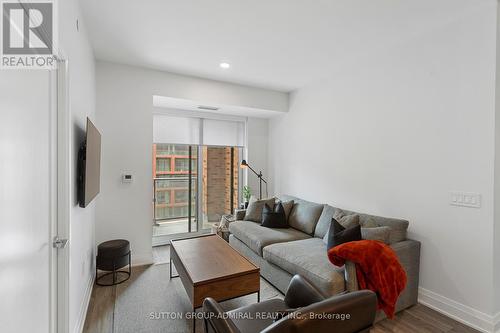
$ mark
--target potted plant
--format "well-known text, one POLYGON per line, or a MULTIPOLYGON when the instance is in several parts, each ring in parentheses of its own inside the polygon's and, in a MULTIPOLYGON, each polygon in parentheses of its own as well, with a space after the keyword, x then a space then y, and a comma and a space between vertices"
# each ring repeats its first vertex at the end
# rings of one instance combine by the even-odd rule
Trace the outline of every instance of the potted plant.
POLYGON ((243 196, 244 200, 244 204, 245 210, 248 206, 251 195, 251 188, 248 186, 243 186, 242 196, 243 196))

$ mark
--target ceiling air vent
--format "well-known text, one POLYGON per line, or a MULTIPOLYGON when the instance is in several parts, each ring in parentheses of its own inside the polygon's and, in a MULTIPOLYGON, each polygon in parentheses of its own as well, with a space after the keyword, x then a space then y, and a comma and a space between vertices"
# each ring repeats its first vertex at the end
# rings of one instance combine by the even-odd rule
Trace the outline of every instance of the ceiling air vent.
POLYGON ((217 107, 209 106, 205 106, 202 105, 198 106, 198 110, 199 109, 203 110, 216 111, 220 109, 217 107))

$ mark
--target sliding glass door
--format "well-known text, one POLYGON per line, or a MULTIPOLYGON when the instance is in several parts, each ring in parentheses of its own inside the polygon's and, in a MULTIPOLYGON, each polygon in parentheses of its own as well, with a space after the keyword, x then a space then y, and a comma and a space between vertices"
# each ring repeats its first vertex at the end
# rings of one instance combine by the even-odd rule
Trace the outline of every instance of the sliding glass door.
POLYGON ((171 239, 209 231, 215 223, 219 223, 223 215, 233 213, 238 206, 241 180, 241 170, 239 166, 242 156, 245 128, 245 122, 153 114, 153 142, 152 171, 154 224, 153 229, 153 245, 163 244, 171 239))
POLYGON ((220 222, 222 216, 228 214, 232 214, 238 206, 239 198, 240 171, 239 164, 240 149, 236 147, 212 147, 205 146, 201 148, 203 161, 201 170, 202 184, 202 205, 201 214, 203 223, 202 228, 205 229, 209 228, 215 223, 220 222))
POLYGON ((160 235, 193 232, 198 231, 197 193, 198 185, 198 147, 189 145, 159 144, 153 144, 153 169, 154 207, 154 236, 160 235))
POLYGON ((220 222, 222 216, 226 214, 232 214, 237 207, 239 202, 240 170, 239 165, 241 153, 241 147, 223 147, 165 144, 154 143, 153 148, 153 187, 154 219, 153 236, 163 236, 197 232, 203 230, 208 230, 216 223, 220 222))

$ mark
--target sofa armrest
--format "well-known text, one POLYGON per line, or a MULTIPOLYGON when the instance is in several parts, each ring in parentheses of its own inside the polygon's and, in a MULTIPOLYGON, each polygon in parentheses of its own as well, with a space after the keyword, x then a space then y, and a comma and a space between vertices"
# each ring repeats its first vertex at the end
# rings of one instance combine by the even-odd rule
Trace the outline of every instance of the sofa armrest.
POLYGON ((224 315, 224 312, 220 306, 217 301, 209 297, 204 299, 203 303, 203 307, 205 323, 206 327, 205 332, 226 333, 240 333, 240 331, 228 316, 224 315))
POLYGON ((407 240, 391 244, 391 247, 395 252, 399 260, 407 275, 407 285, 399 297, 396 307, 396 311, 408 307, 417 303, 419 279, 420 255, 420 249, 421 245, 418 241, 407 239, 407 240))
MULTIPOLYGON (((398 298, 398 302, 396 306, 396 312, 417 303, 418 293, 419 274, 420 252, 420 242, 409 239, 389 245, 395 252, 401 264, 407 275, 407 285, 405 289, 398 298)), ((356 273, 355 263, 348 261, 346 261, 344 269, 346 289, 348 291, 355 291, 359 289, 356 273)))
POLYGON ((350 261, 346 261, 345 264, 344 268, 345 280, 345 287, 346 291, 350 292, 359 290, 358 282, 356 272, 356 267, 354 262, 350 261))
POLYGON ((235 208, 234 213, 235 220, 243 220, 246 214, 246 209, 236 209, 235 208))

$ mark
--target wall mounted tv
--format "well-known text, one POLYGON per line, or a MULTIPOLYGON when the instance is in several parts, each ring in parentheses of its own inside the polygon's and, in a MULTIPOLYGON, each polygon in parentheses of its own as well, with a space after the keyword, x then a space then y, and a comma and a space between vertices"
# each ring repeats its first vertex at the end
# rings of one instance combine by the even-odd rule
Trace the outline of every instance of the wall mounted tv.
POLYGON ((100 190, 100 171, 101 149, 101 135, 89 118, 87 118, 86 131, 86 137, 80 148, 78 156, 78 202, 80 207, 85 207, 96 197, 100 190))

